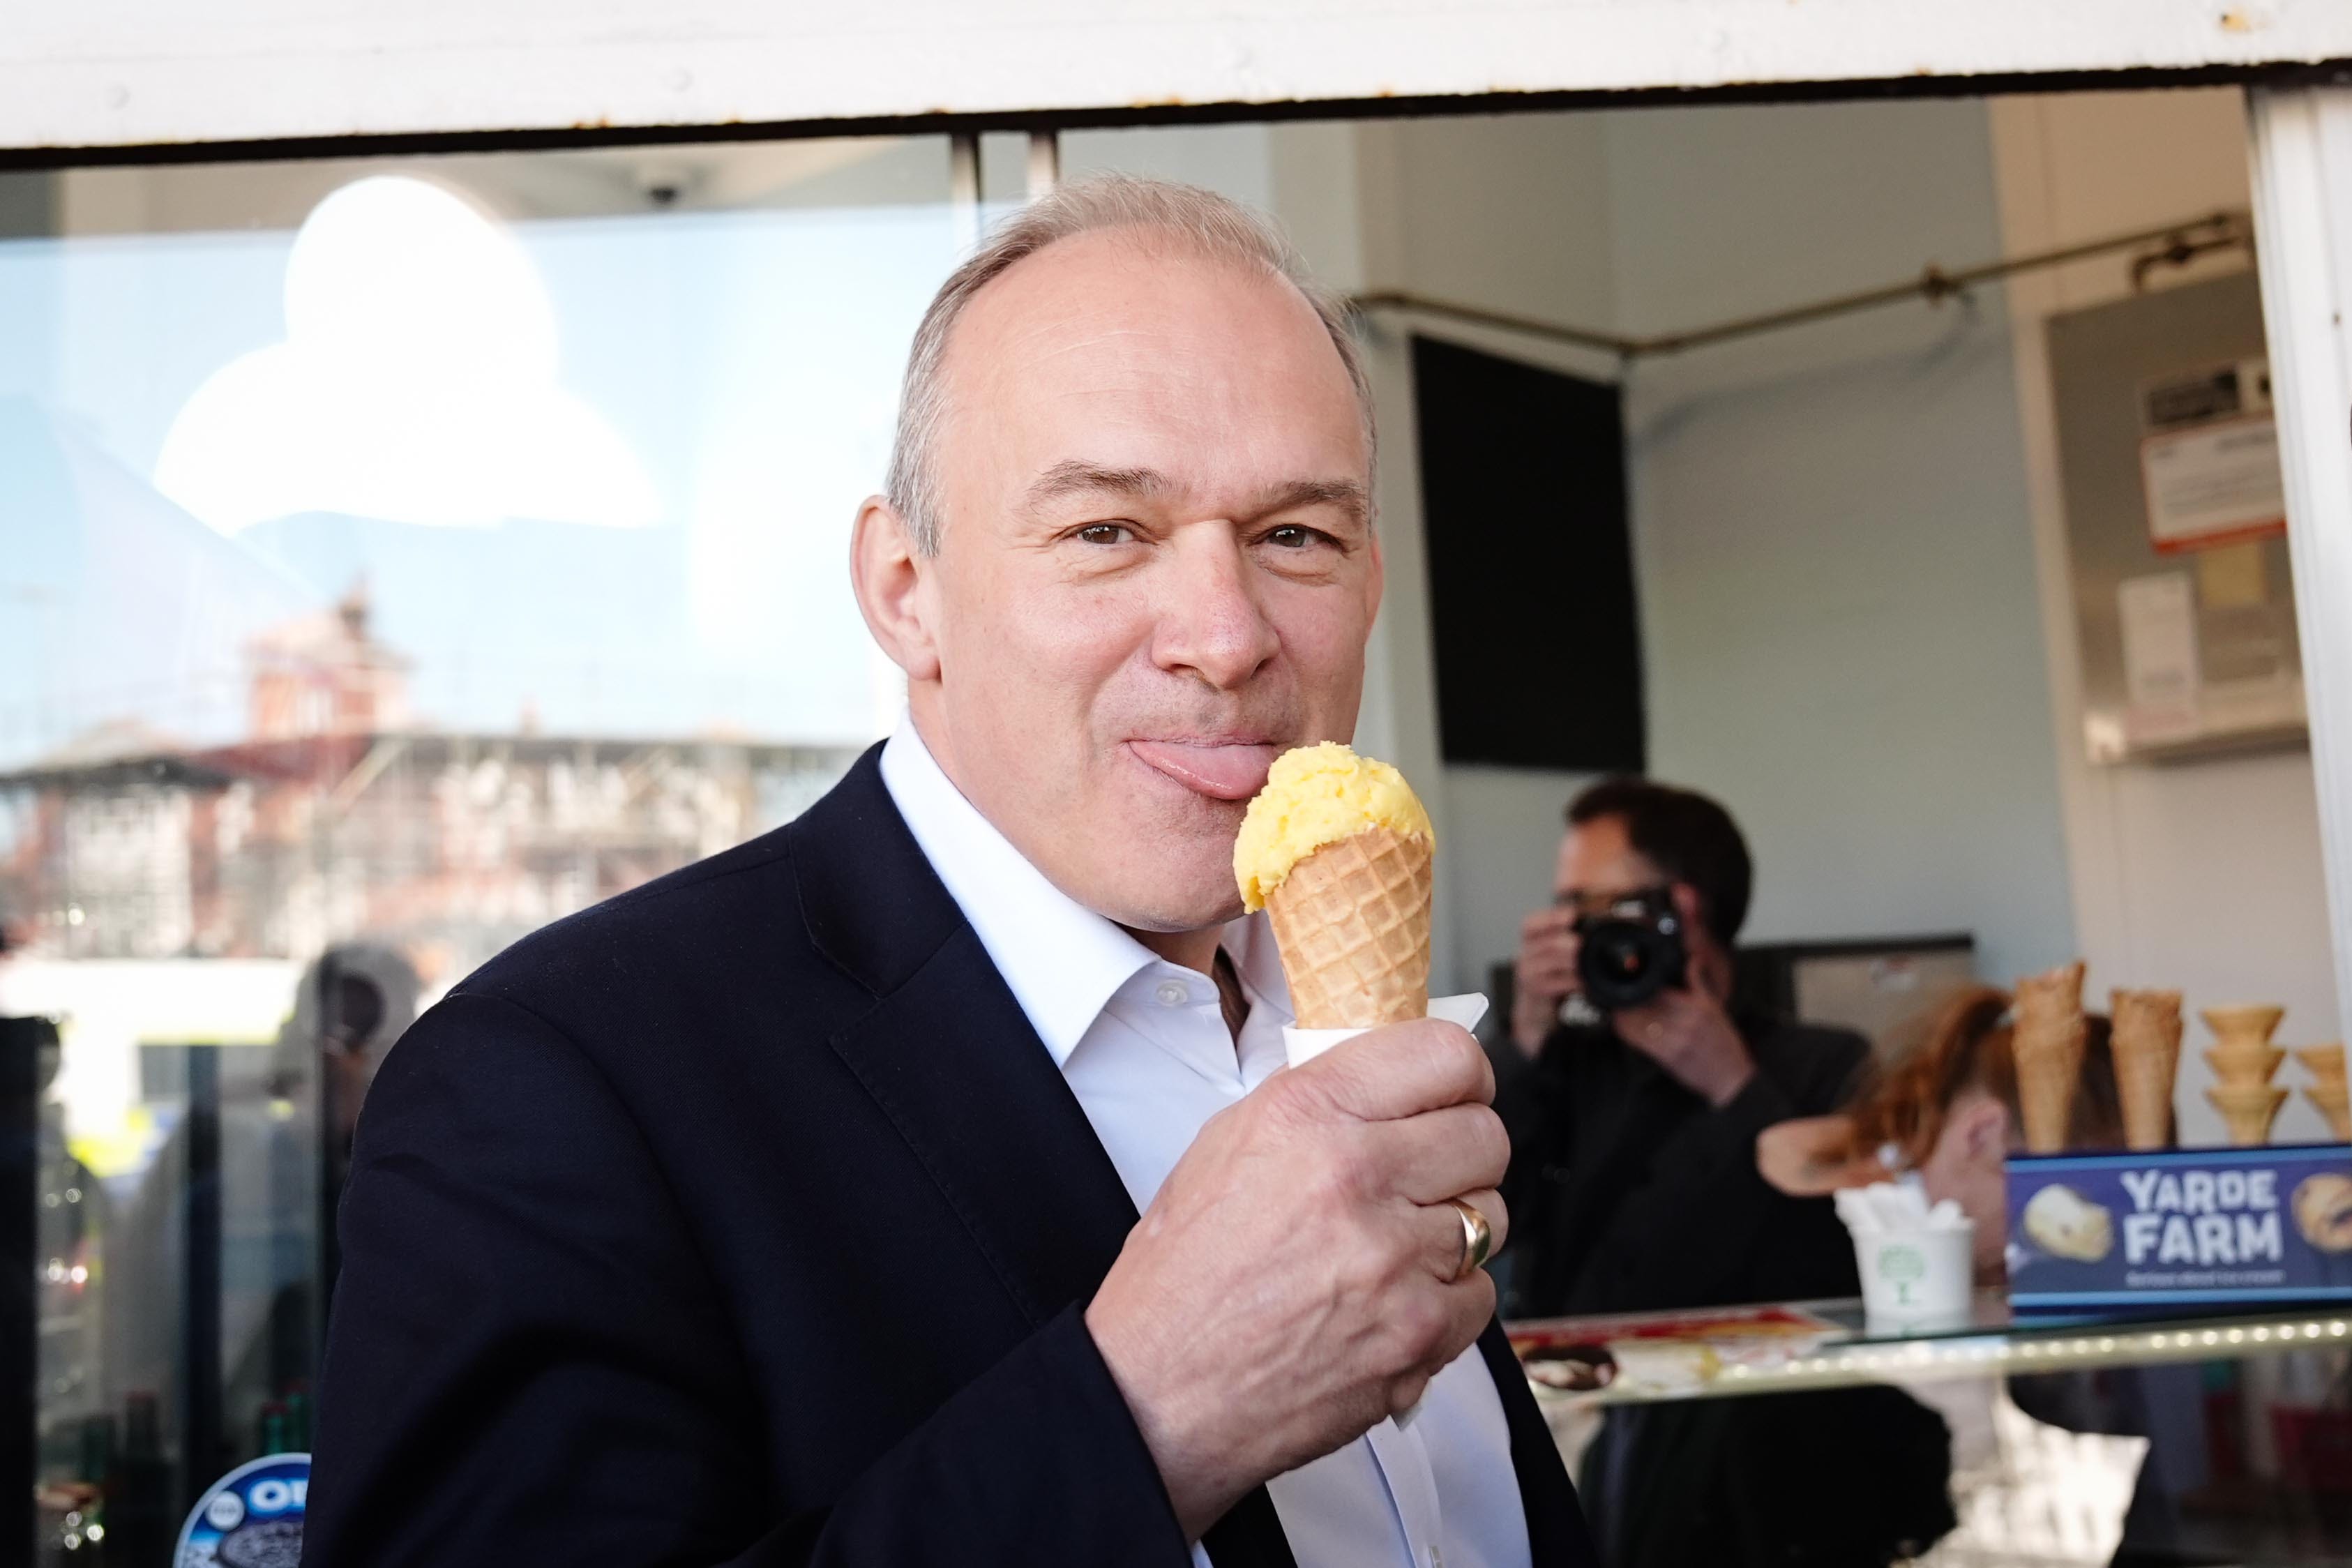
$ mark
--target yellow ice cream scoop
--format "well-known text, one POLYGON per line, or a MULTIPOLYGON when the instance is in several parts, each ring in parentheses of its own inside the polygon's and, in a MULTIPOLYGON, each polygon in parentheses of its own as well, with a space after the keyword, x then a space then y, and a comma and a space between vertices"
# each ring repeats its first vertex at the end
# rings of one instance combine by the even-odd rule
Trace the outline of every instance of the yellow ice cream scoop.
POLYGON ((1235 875, 1246 910, 1259 910, 1301 859, 1371 827, 1384 827, 1400 836, 1433 845, 1433 834, 1427 813, 1398 770, 1387 763, 1359 755, 1344 744, 1328 742, 1287 751, 1274 763, 1266 784, 1247 808, 1234 850, 1235 875))

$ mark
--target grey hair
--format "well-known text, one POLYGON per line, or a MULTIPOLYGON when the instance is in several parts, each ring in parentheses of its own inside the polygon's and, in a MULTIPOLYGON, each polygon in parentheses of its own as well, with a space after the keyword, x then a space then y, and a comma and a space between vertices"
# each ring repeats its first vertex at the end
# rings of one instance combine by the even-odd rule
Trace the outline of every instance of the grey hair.
POLYGON ((1099 174, 1064 184, 1013 215, 941 284, 915 332, 906 372, 884 494, 907 524, 918 553, 930 556, 938 552, 943 522, 937 448, 949 409, 945 357, 953 329, 976 295, 1012 266, 1061 240, 1099 231, 1128 230, 1168 237, 1180 247, 1282 279, 1296 288, 1314 310, 1339 356, 1359 404, 1369 465, 1374 449, 1375 427, 1372 394, 1344 300, 1315 281, 1298 254, 1268 218, 1237 201, 1193 185, 1124 174, 1099 174))

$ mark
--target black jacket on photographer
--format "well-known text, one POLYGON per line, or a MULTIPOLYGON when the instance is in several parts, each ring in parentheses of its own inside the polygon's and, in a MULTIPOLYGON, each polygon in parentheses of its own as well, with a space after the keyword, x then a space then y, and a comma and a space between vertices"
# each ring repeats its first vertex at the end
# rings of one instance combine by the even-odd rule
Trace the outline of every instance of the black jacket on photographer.
POLYGON ((1732 1018, 1757 1067, 1751 1080, 1717 1110, 1603 1026, 1560 1026, 1531 1062, 1507 1040, 1496 1050, 1497 1109, 1512 1135, 1513 1157, 1504 1193, 1512 1220, 1501 1311, 1508 1319, 1854 1296, 1860 1289, 1852 1240, 1827 1198, 1794 1199, 1769 1186, 1757 1171, 1756 1139, 1766 1127, 1789 1119, 1831 1113, 1844 1101, 1870 1052, 1865 1040, 1847 1031, 1781 1021, 1738 1009, 1732 1018))

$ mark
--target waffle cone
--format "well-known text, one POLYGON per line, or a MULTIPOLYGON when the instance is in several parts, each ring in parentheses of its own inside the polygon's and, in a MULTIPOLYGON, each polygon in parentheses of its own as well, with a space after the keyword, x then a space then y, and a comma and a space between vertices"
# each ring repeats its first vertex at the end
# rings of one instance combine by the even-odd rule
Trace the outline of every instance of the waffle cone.
POLYGON ((2015 983, 2012 1045, 2026 1147, 2031 1153, 2063 1152, 2082 1068, 2086 1028, 2080 1001, 2084 967, 2080 961, 2015 983))
POLYGON ((2341 1043, 2297 1048, 2293 1053, 2319 1087, 2333 1083, 2342 1087, 2347 1081, 2347 1063, 2345 1047, 2341 1043))
POLYGON ((2082 993, 2084 966, 2081 960, 2046 972, 2017 980, 2014 986, 2014 1015, 2018 1035, 2023 1037, 2064 1026, 2079 1029, 2083 1019, 2082 993))
POLYGON ((2322 1081, 2305 1089, 2305 1094, 2323 1113, 2336 1140, 2340 1142, 2352 1142, 2352 1090, 2344 1080, 2339 1079, 2332 1082, 2322 1081))
POLYGON ((2078 1032, 2070 1048, 2055 1041, 2031 1054, 2020 1049, 2014 1056, 2025 1142, 2029 1153, 2064 1152, 2081 1069, 2083 1041, 2078 1032))
POLYGON ((2237 1086, 2224 1084, 2207 1089, 2206 1097, 2224 1117, 2232 1144, 2242 1148, 2267 1144, 2272 1122, 2289 1094, 2287 1089, 2262 1084, 2237 1086))
POLYGON ((1305 1028, 1360 1028, 1423 1017, 1427 1012, 1430 962, 1433 846, 1426 840, 1375 826, 1322 847, 1299 860, 1265 899, 1298 1026, 1305 1028))
POLYGON ((2221 1048, 2266 1047, 2285 1014, 2284 1008, 2269 1005, 2242 1005, 2203 1009, 2200 1016, 2216 1037, 2217 1046, 2221 1048))
POLYGON ((2218 1084, 2237 1087, 2260 1087, 2269 1084, 2285 1057, 2285 1050, 2280 1047, 2224 1046, 2202 1053, 2218 1084))
POLYGON ((2172 1143, 2173 1100, 2182 1029, 2179 991, 2130 991, 2118 989, 2112 994, 2112 1051, 2126 1145, 2133 1150, 2158 1150, 2172 1143))

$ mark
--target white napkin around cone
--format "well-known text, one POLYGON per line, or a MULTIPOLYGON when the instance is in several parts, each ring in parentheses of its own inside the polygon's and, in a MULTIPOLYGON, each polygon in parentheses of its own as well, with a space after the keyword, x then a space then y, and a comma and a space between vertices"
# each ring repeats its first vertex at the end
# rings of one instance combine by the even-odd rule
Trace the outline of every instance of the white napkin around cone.
MULTIPOLYGON (((1283 1032, 1287 1064, 1295 1068, 1345 1040, 1368 1031, 1361 1028, 1302 1028, 1285 1026, 1283 1032)), ((1431 998, 1425 1016, 1453 1023, 1467 1030, 1474 1030, 1489 1007, 1488 999, 1481 993, 1431 998)))

